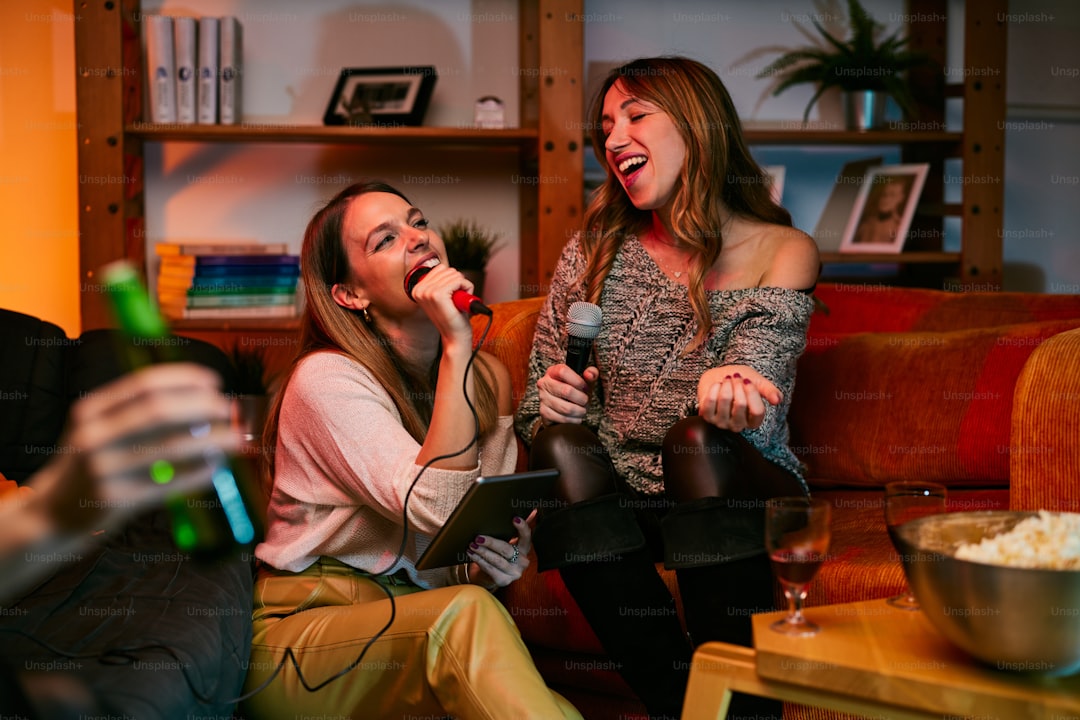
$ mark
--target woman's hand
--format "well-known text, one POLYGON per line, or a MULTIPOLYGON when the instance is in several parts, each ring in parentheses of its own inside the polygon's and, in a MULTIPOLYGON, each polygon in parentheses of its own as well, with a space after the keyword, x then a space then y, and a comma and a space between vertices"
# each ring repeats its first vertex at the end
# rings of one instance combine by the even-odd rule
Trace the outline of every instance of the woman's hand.
POLYGON ((748 366, 740 365, 728 365, 706 371, 700 379, 698 389, 698 413, 708 422, 720 428, 735 432, 759 428, 765 417, 766 403, 778 405, 783 396, 773 383, 748 366))
POLYGON ((528 556, 531 550, 531 533, 537 514, 535 509, 526 520, 516 516, 513 521, 519 537, 508 542, 484 535, 478 536, 470 545, 468 557, 473 561, 469 569, 469 577, 473 583, 486 586, 506 587, 521 576, 530 563, 528 556))
POLYGON ((461 272, 445 264, 440 264, 431 269, 421 281, 413 288, 412 297, 428 316, 439 332, 443 340, 444 347, 455 346, 471 353, 472 345, 472 330, 468 314, 460 311, 453 304, 452 298, 454 291, 461 290, 472 293, 473 285, 461 272))
POLYGON ((599 370, 593 366, 586 367, 583 376, 576 374, 567 364, 559 364, 549 367, 544 375, 537 382, 541 417, 544 421, 554 423, 571 423, 580 424, 585 417, 587 404, 594 384, 599 376, 599 370))

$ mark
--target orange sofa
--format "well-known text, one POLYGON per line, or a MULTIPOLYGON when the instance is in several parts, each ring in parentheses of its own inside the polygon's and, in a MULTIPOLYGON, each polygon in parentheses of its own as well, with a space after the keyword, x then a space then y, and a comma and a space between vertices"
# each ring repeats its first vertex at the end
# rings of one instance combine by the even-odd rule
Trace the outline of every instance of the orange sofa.
MULTIPOLYGON (((903 479, 935 480, 950 487, 950 510, 1033 509, 1080 511, 1080 350, 1080 296, 1024 293, 961 293, 877 286, 821 284, 815 294, 821 305, 812 318, 807 349, 801 359, 789 418, 793 449, 805 464, 813 494, 832 500, 833 509, 831 554, 811 587, 808 605, 883 598, 901 591, 904 575, 884 529, 881 487, 888 481, 903 479)), ((626 718, 644 715, 643 708, 614 671, 556 572, 537 574, 534 566, 500 596, 516 621, 545 679, 576 704, 587 718, 626 718)), ((532 298, 494 305, 494 322, 484 345, 510 368, 516 400, 523 394, 532 336, 542 299, 532 298)), ((662 573, 674 592, 674 572, 662 573)))

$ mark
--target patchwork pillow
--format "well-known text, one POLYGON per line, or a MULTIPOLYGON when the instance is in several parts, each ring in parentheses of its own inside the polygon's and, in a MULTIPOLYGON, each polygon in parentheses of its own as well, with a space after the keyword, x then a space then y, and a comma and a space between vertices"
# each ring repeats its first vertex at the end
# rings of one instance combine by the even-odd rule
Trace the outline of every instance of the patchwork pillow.
POLYGON ((797 381, 789 417, 792 447, 806 467, 811 486, 879 486, 897 479, 921 479, 956 486, 1006 486, 1009 481, 1011 411, 1016 380, 1029 356, 1043 341, 1063 331, 1080 326, 1080 318, 945 332, 868 333, 830 337, 815 334, 799 362, 797 381))

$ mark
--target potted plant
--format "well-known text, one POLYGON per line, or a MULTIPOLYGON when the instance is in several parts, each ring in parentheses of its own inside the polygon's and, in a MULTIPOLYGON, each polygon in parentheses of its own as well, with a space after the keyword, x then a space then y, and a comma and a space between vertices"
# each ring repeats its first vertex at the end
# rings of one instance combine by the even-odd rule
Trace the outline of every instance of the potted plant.
POLYGON ((230 358, 235 374, 235 389, 237 397, 237 412, 244 440, 251 441, 261 435, 269 404, 268 381, 266 375, 266 348, 259 346, 241 346, 238 341, 231 347, 230 358))
POLYGON ((463 273, 474 284, 474 294, 482 297, 487 263, 492 255, 502 247, 500 235, 482 228, 475 220, 465 219, 457 219, 438 226, 437 231, 444 243, 449 264, 463 273))
MULTIPOLYGON (((847 0, 848 38, 842 41, 825 29, 815 16, 810 19, 820 38, 798 23, 798 30, 816 44, 793 49, 782 47, 764 48, 754 53, 775 52, 784 53, 759 72, 757 78, 772 77, 777 81, 771 95, 776 96, 796 84, 811 83, 818 85, 804 112, 803 122, 807 121, 811 109, 825 91, 834 87, 843 91, 848 129, 863 130, 883 126, 885 98, 892 97, 907 118, 916 116, 915 104, 903 74, 910 69, 931 64, 930 59, 923 53, 906 49, 907 39, 901 37, 898 31, 879 41, 883 26, 872 18, 857 0, 847 0)), ((818 17, 838 17, 824 9, 818 17)), ((835 6, 818 3, 819 9, 835 6)))

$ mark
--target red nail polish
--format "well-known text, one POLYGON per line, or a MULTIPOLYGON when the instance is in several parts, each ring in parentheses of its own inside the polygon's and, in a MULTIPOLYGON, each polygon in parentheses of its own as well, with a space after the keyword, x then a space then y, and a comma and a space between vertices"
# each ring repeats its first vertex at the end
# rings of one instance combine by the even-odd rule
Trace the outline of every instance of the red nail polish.
POLYGON ((483 544, 484 540, 483 536, 477 536, 475 540, 476 544, 483 544))
POLYGON ((751 384, 751 380, 748 378, 744 378, 743 381, 744 385, 749 385, 751 384))
POLYGON ((480 547, 475 543, 471 543, 469 547, 473 550, 476 550, 480 547))
POLYGON ((733 376, 735 378, 741 378, 741 376, 740 374, 736 372, 733 376))
POLYGON ((731 379, 731 375, 726 375, 725 377, 724 375, 724 380, 728 380, 731 379))
POLYGON ((516 525, 520 525, 523 521, 523 519, 519 516, 515 516, 513 519, 513 523, 516 525))

